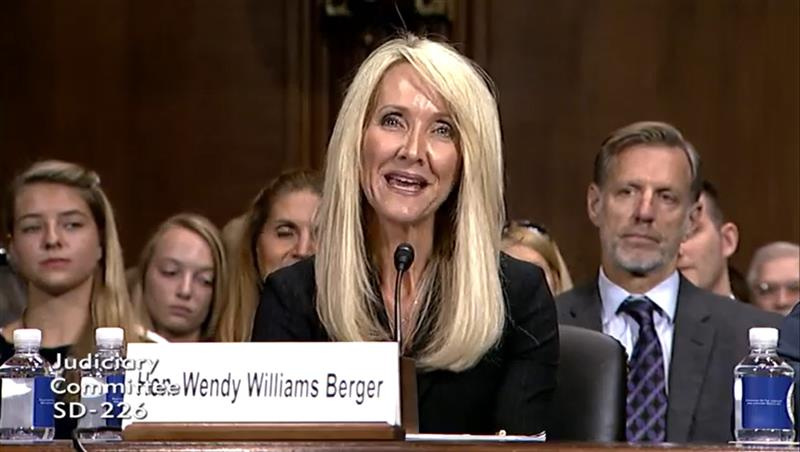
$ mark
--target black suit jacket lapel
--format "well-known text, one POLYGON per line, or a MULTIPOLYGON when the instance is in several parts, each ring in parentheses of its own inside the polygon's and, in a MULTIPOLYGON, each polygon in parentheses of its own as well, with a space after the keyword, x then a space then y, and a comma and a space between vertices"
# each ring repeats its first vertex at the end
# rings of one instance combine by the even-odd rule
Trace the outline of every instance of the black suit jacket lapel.
POLYGON ((710 321, 711 313, 701 291, 681 275, 674 324, 673 345, 670 363, 667 427, 667 440, 671 442, 686 442, 691 440, 689 436, 700 392, 706 373, 715 335, 715 329, 710 321))
POLYGON ((593 282, 582 286, 575 289, 575 296, 571 299, 568 307, 570 315, 573 319, 574 325, 580 327, 602 332, 602 325, 601 312, 602 304, 596 279, 593 282))

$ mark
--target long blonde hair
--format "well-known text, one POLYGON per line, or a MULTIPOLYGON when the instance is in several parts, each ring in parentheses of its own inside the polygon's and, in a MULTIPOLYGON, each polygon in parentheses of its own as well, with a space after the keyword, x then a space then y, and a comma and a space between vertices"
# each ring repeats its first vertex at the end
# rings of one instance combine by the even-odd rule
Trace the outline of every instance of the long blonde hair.
MULTIPOLYGON (((499 273, 500 236, 504 216, 501 139, 498 110, 491 82, 480 68, 447 45, 410 35, 387 42, 374 51, 362 64, 347 92, 329 143, 324 178, 323 197, 318 215, 319 231, 318 253, 315 262, 318 314, 332 339, 343 341, 389 340, 389 333, 380 325, 372 305, 384 306, 372 288, 371 275, 375 274, 365 237, 364 210, 360 179, 363 132, 382 77, 391 66, 403 62, 409 63, 444 99, 455 124, 462 163, 460 181, 437 213, 433 253, 423 276, 422 310, 417 322, 431 325, 430 334, 416 357, 420 368, 459 371, 473 366, 500 339, 505 321, 505 307, 499 273)), ((404 347, 413 342, 413 333, 404 347)))
POLYGON ((224 245, 219 231, 210 220, 200 215, 189 213, 180 213, 169 218, 160 224, 143 249, 139 262, 136 275, 137 295, 134 299, 138 316, 144 327, 151 330, 155 327, 153 320, 148 310, 144 299, 146 275, 159 241, 164 234, 169 230, 176 227, 185 229, 196 234, 206 242, 211 252, 214 268, 213 294, 209 312, 201 327, 200 340, 214 340, 217 336, 218 325, 223 311, 227 303, 228 277, 228 265, 224 245))
POLYGON ((265 270, 260 268, 256 251, 258 239, 276 201, 282 196, 300 191, 308 190, 321 196, 321 178, 316 172, 308 170, 291 170, 282 173, 262 189, 254 199, 245 215, 234 220, 243 219, 230 234, 235 236, 227 248, 231 258, 228 302, 221 319, 218 332, 218 340, 225 342, 250 341, 256 307, 259 301, 259 294, 265 270))
POLYGON ((11 185, 5 205, 6 228, 10 235, 13 231, 15 198, 24 186, 36 183, 52 183, 76 189, 89 208, 99 233, 102 247, 102 258, 94 278, 90 305, 90 320, 81 333, 77 343, 71 345, 70 354, 77 357, 84 356, 94 349, 94 329, 100 327, 122 327, 125 331, 125 339, 129 342, 136 342, 144 340, 134 319, 127 291, 124 265, 112 207, 100 184, 100 178, 95 172, 73 163, 54 160, 48 160, 35 163, 15 178, 11 185))
POLYGON ((526 221, 513 221, 503 230, 503 246, 521 245, 530 248, 541 255, 549 267, 554 280, 552 289, 553 295, 557 295, 573 288, 573 282, 569 270, 556 242, 549 233, 540 226, 526 221))

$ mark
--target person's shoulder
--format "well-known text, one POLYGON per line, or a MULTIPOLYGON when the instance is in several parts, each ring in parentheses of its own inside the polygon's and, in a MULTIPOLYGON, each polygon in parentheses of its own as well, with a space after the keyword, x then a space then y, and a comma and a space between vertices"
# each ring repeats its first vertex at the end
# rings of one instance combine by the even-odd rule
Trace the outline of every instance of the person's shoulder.
POLYGON ((711 313, 713 318, 719 319, 724 324, 733 326, 737 328, 761 326, 768 327, 779 327, 782 317, 774 313, 762 310, 750 304, 719 295, 710 291, 697 287, 686 279, 681 278, 682 292, 687 303, 702 303, 711 313))
POLYGON ((525 261, 519 260, 505 253, 500 253, 500 269, 502 277, 501 279, 505 291, 510 294, 522 290, 526 287, 535 289, 541 285, 547 283, 542 269, 536 265, 525 261))
POLYGON ((532 315, 542 315, 547 316, 551 310, 555 319, 555 305, 542 269, 534 264, 518 260, 501 252, 500 264, 502 288, 507 308, 507 315, 516 322, 522 321, 532 315))
POLYGON ((291 265, 277 270, 273 272, 267 277, 267 281, 271 280, 274 282, 295 284, 314 280, 314 257, 312 256, 300 260, 291 265))
POLYGON ((7 359, 14 354, 14 348, 13 344, 7 341, 3 333, 3 328, 0 328, 0 365, 7 359))
POLYGON ((597 280, 596 278, 580 284, 567 291, 563 292, 556 297, 556 302, 559 304, 568 304, 582 302, 588 299, 593 299, 597 292, 597 280))
POLYGON ((765 311, 750 304, 721 297, 722 301, 730 306, 731 311, 735 313, 738 320, 748 325, 755 326, 762 326, 779 327, 782 320, 782 316, 772 312, 765 311))
POLYGON ((800 362, 800 302, 798 302, 792 310, 782 321, 780 326, 779 345, 779 353, 785 357, 790 359, 797 363, 800 362))
POLYGON ((280 300, 293 304, 304 302, 311 303, 316 290, 314 264, 314 257, 313 256, 301 260, 291 265, 275 271, 268 276, 264 283, 264 292, 272 291, 280 300))

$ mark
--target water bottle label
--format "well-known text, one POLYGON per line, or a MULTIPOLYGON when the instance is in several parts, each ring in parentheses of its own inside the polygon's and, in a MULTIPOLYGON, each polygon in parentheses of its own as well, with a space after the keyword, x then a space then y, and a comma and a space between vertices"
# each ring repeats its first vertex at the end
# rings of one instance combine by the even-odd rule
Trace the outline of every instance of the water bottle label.
POLYGON ((79 417, 78 427, 81 429, 91 429, 103 426, 102 414, 103 412, 104 390, 101 379, 91 376, 83 376, 81 379, 81 407, 84 411, 83 415, 79 417))
POLYGON ((0 412, 0 428, 27 428, 32 426, 32 405, 31 401, 33 393, 33 380, 29 378, 3 378, 0 384, 2 388, 2 396, 0 412))
POLYGON ((103 377, 84 376, 81 380, 82 392, 81 402, 86 414, 80 418, 78 426, 82 429, 96 429, 100 427, 112 427, 121 428, 121 422, 120 418, 124 393, 124 375, 111 375, 103 377))
POLYGON ((789 376, 744 376, 742 380, 742 427, 748 429, 789 429, 793 428, 790 416, 788 399, 792 380, 789 376))
POLYGON ((106 402, 110 403, 112 408, 111 417, 106 419, 106 426, 121 428, 122 419, 120 417, 124 395, 124 374, 119 375, 110 375, 106 377, 106 381, 108 390, 106 394, 106 402))
POLYGON ((23 428, 40 427, 45 428, 54 426, 54 398, 51 387, 52 377, 44 376, 40 376, 32 378, 8 378, 2 379, 2 417, 0 417, 0 428, 23 428))
POLYGON ((52 390, 52 386, 53 377, 47 376, 38 376, 34 378, 34 399, 33 422, 33 426, 42 428, 47 427, 54 427, 54 407, 55 399, 52 390))

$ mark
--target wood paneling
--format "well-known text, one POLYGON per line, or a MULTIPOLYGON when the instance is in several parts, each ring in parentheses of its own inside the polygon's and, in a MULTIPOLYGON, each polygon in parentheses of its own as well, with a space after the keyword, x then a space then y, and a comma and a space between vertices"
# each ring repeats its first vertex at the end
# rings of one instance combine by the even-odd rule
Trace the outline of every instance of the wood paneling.
MULTIPOLYGON (((344 86, 371 44, 356 32, 323 17, 324 1, 194 0, 43 0, 0 2, 0 181, 5 185, 14 172, 42 156, 76 160, 98 170, 115 205, 126 255, 133 258, 154 226, 173 212, 190 209, 207 215, 220 225, 239 212, 263 183, 286 167, 320 166, 344 86)), ((511 216, 534 219, 550 226, 578 280, 592 276, 600 255, 595 231, 586 218, 584 200, 594 153, 606 133, 619 126, 640 119, 662 119, 676 124, 702 153, 707 174, 719 187, 727 213, 740 225, 743 243, 734 261, 742 270, 755 246, 776 239, 798 240, 800 233, 800 119, 798 2, 794 0, 450 0, 446 23, 434 26, 491 73, 499 89, 506 150, 511 216)), ((379 37, 398 22, 389 8, 380 14, 356 20, 379 37)), ((416 2, 403 1, 400 8, 411 8, 416 2)), ((406 14, 411 29, 419 26, 406 14)))
POLYGON ((134 258, 147 236, 157 224, 171 214, 186 210, 205 214, 220 225, 240 212, 265 182, 285 168, 312 164, 308 144, 300 143, 303 117, 310 114, 303 104, 309 71, 300 36, 310 34, 302 23, 310 12, 302 2, 158 0, 74 1, 3 2, 0 7, 0 179, 5 185, 12 174, 34 160, 49 157, 78 161, 98 171, 116 209, 121 237, 129 259, 134 258))
POLYGON ((513 217, 533 219, 550 226, 578 280, 592 277, 599 262, 598 235, 585 214, 585 192, 590 180, 593 157, 604 137, 613 129, 636 120, 657 119, 673 123, 696 145, 704 161, 705 174, 718 186, 728 215, 740 225, 741 246, 733 262, 744 271, 755 246, 777 239, 797 241, 800 234, 800 202, 798 176, 800 165, 798 66, 799 57, 798 2, 790 0, 582 0, 548 1, 506 0, 487 3, 487 68, 499 87, 507 157, 510 211, 513 217))

